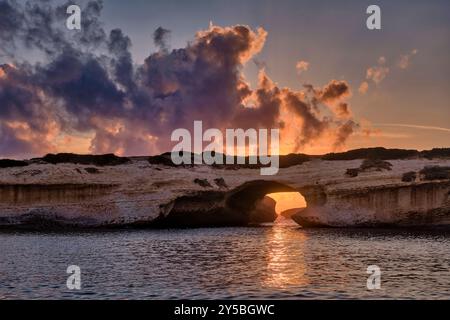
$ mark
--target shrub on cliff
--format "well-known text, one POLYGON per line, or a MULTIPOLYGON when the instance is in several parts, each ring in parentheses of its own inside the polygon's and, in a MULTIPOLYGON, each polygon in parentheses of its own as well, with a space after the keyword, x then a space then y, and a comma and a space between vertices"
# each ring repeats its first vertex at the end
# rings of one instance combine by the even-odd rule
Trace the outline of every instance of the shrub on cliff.
POLYGON ((417 176, 416 172, 412 171, 408 172, 407 172, 402 175, 402 181, 405 182, 413 182, 415 181, 417 176))
POLYGON ((200 179, 196 178, 194 181, 194 183, 195 183, 202 187, 207 188, 207 187, 209 188, 213 186, 209 183, 207 179, 200 179))
POLYGON ((320 157, 324 160, 345 160, 368 159, 393 160, 398 159, 405 159, 418 156, 419 152, 416 150, 392 149, 388 149, 381 147, 377 147, 373 148, 364 148, 352 150, 346 152, 338 153, 330 153, 320 157))
POLYGON ((173 167, 175 167, 178 165, 175 165, 172 161, 171 157, 166 155, 156 155, 158 156, 153 156, 149 157, 148 162, 151 164, 157 165, 161 165, 173 167))
POLYGON ((28 163, 24 161, 13 160, 7 159, 0 159, 0 168, 20 167, 28 166, 28 163))
POLYGON ((377 171, 388 170, 392 170, 392 164, 386 161, 379 159, 365 159, 360 166, 361 171, 366 171, 371 169, 375 169, 377 171))
POLYGON ((435 148, 431 150, 426 150, 421 152, 420 155, 428 159, 439 158, 450 158, 450 148, 435 148))
POLYGON ((450 167, 442 166, 425 166, 419 173, 423 176, 423 180, 437 180, 450 179, 450 167))
POLYGON ((69 153, 61 153, 59 154, 48 154, 41 159, 40 160, 53 164, 66 163, 102 166, 112 166, 124 164, 130 162, 130 159, 125 157, 119 157, 113 154, 97 155, 81 155, 69 153))
POLYGON ((182 151, 177 154, 181 157, 187 156, 190 157, 190 163, 192 164, 182 164, 178 165, 172 162, 172 154, 171 152, 167 152, 159 155, 153 156, 148 157, 148 161, 150 164, 157 165, 161 165, 173 167, 180 167, 193 166, 195 158, 195 154, 193 153, 185 153, 182 151))
POLYGON ((221 177, 222 178, 218 178, 214 179, 215 184, 220 188, 228 188, 228 186, 223 178, 221 177))
POLYGON ((311 160, 312 158, 311 156, 304 154, 289 154, 287 155, 281 155, 279 159, 280 163, 280 168, 286 168, 297 165, 303 164, 303 163, 311 160))
POLYGON ((392 170, 392 164, 386 161, 378 159, 365 159, 362 163, 359 168, 350 168, 346 170, 346 175, 347 175, 351 177, 357 177, 360 172, 364 172, 373 169, 377 171, 388 170, 392 170))
POLYGON ((97 174, 101 172, 96 168, 92 167, 89 167, 84 169, 87 173, 92 174, 97 174))
POLYGON ((358 168, 350 168, 346 170, 346 175, 351 176, 349 177, 354 177, 358 176, 358 175, 360 171, 360 169, 358 168))

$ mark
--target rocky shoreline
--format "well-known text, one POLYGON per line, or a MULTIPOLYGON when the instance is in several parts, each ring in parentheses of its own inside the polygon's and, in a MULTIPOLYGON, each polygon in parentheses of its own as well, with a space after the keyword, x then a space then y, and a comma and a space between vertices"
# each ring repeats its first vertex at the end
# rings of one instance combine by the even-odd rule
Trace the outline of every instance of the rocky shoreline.
POLYGON ((418 155, 396 157, 386 148, 387 155, 376 160, 359 159, 360 155, 334 154, 335 158, 352 158, 342 160, 323 157, 300 155, 291 155, 284 159, 284 164, 277 175, 263 177, 253 167, 173 166, 167 162, 167 156, 122 158, 111 155, 101 156, 56 155, 22 162, 0 161, 0 229, 41 229, 142 228, 174 228, 237 226, 245 226, 274 221, 277 217, 275 210, 275 202, 264 196, 276 192, 300 192, 307 200, 307 207, 292 215, 292 219, 303 227, 409 227, 445 228, 450 226, 450 158, 444 156, 426 157, 418 155))

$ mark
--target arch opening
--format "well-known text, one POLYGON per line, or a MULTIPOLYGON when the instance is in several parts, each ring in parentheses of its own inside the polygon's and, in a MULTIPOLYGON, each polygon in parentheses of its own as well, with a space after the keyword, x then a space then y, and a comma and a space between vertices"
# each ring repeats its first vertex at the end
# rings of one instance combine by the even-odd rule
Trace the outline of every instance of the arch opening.
POLYGON ((254 222, 272 222, 281 216, 289 218, 296 213, 302 211, 307 205, 305 197, 299 190, 281 182, 260 180, 248 182, 233 190, 227 200, 228 207, 243 212, 250 212, 249 218, 254 222))
MULTIPOLYGON (((161 208, 160 218, 152 222, 152 226, 159 227, 175 226, 180 227, 200 227, 223 226, 243 226, 266 223, 271 223, 281 216, 277 213, 283 213, 283 209, 294 209, 292 215, 301 211, 302 206, 306 206, 305 198, 313 204, 318 201, 317 193, 307 188, 297 189, 281 182, 262 180, 255 180, 243 184, 231 190, 225 192, 217 191, 208 191, 196 192, 178 198, 161 208), (278 199, 278 208, 276 208, 278 199)), ((294 217, 287 216, 295 221, 294 217)))
POLYGON ((282 216, 287 218, 291 218, 294 214, 303 210, 307 207, 307 203, 305 198, 300 192, 296 191, 289 192, 284 192, 270 193, 265 196, 273 199, 276 203, 275 207, 275 211, 278 216, 282 216))

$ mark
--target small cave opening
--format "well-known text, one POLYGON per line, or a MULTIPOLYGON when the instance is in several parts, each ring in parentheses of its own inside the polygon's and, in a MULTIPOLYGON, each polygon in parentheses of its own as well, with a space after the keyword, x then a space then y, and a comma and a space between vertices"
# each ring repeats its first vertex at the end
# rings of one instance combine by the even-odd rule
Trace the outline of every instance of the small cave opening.
POLYGON ((307 203, 305 197, 299 192, 295 192, 279 192, 266 194, 266 196, 272 199, 276 202, 275 209, 277 215, 287 218, 291 218, 294 214, 303 210, 307 207, 307 203))

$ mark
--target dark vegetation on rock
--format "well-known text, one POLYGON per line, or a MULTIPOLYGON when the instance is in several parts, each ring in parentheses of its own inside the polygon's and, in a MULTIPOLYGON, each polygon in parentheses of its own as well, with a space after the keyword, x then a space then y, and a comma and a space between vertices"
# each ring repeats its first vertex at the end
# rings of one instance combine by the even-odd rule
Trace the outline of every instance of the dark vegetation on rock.
POLYGON ((416 150, 392 149, 388 149, 381 147, 374 148, 364 148, 352 150, 346 152, 338 153, 330 153, 320 157, 324 160, 346 160, 367 159, 388 160, 405 159, 413 157, 418 157, 420 154, 420 152, 416 150))
POLYGON ((423 178, 423 180, 439 180, 450 179, 450 167, 446 166, 425 166, 420 172, 423 178))
POLYGON ((360 169, 358 168, 351 168, 346 170, 346 175, 348 175, 350 177, 357 177, 360 171, 360 169))
POLYGON ((84 169, 87 173, 93 174, 96 174, 101 173, 99 172, 101 171, 96 168, 92 167, 89 167, 84 169))
MULTIPOLYGON (((437 158, 450 158, 450 148, 438 148, 422 151, 398 149, 387 149, 380 146, 375 148, 362 148, 340 153, 330 153, 323 155, 291 154, 279 156, 279 168, 286 168, 301 164, 315 159, 319 159, 331 161, 364 159, 375 160, 392 160, 418 158, 434 159, 437 158)), ((40 161, 54 164, 67 163, 102 166, 111 166, 124 164, 130 162, 130 158, 124 157, 119 157, 113 154, 97 155, 81 155, 69 153, 61 153, 59 154, 49 154, 41 158, 31 159, 36 162, 40 161)), ((173 167, 192 167, 196 156, 194 153, 189 153, 191 164, 176 165, 172 161, 170 151, 159 155, 147 157, 149 163, 155 165, 161 165, 173 167)), ((213 164, 213 167, 233 170, 237 170, 242 168, 255 169, 259 169, 263 166, 260 164, 249 164, 250 157, 244 157, 245 164, 237 164, 238 157, 231 157, 234 164, 226 165, 226 155, 222 154, 215 155, 213 152, 212 155, 222 159, 223 164, 213 164)), ((0 161, 0 168, 4 168, 29 165, 24 161, 20 161, 5 159, 0 161)), ((349 173, 354 175, 354 170, 349 173)))
POLYGON ((315 157, 304 154, 289 154, 287 155, 280 156, 280 168, 287 168, 293 166, 298 165, 311 160, 315 157))
POLYGON ((177 165, 172 162, 170 155, 170 152, 169 154, 165 153, 165 154, 155 156, 151 156, 148 158, 148 162, 151 164, 158 165, 163 165, 173 167, 177 167, 177 165))
MULTIPOLYGON (((250 164, 250 157, 244 157, 243 161, 240 159, 245 164, 238 164, 238 158, 240 158, 236 156, 230 157, 223 154, 216 154, 212 152, 211 156, 222 159, 222 164, 213 164, 212 166, 216 168, 223 168, 231 170, 236 170, 244 168, 253 169, 259 169, 264 166, 258 163, 256 164, 250 164), (226 164, 227 157, 232 164, 226 164)), ((301 164, 307 161, 309 161, 316 156, 311 156, 304 154, 290 154, 280 156, 280 168, 285 168, 301 164)), ((192 153, 188 153, 191 160, 191 164, 184 165, 177 165, 172 162, 171 156, 171 152, 167 152, 160 155, 154 156, 150 156, 148 160, 150 164, 164 165, 173 167, 182 166, 191 166, 194 162, 196 155, 192 153)), ((181 156, 184 154, 180 154, 181 156)))
POLYGON ((412 171, 408 172, 407 172, 402 175, 402 182, 414 182, 416 180, 417 176, 416 172, 412 171))
MULTIPOLYGON (((279 164, 280 168, 286 168, 297 165, 301 165, 302 163, 316 159, 328 160, 328 161, 351 160, 363 159, 374 160, 393 160, 417 158, 423 157, 428 159, 439 158, 450 158, 450 148, 436 148, 431 150, 419 151, 415 150, 393 149, 387 149, 380 146, 375 148, 362 148, 340 153, 330 153, 323 155, 291 154, 285 155, 281 155, 279 159, 279 164)), ((212 153, 213 156, 222 157, 222 164, 214 164, 213 166, 217 168, 223 168, 231 170, 237 170, 242 168, 255 169, 259 169, 263 166, 260 164, 250 164, 249 157, 245 157, 245 164, 237 164, 237 157, 232 157, 233 164, 226 165, 226 156, 223 154, 216 155, 212 153)), ((171 160, 171 153, 167 152, 157 156, 148 157, 151 164, 158 164, 176 167, 171 160)), ((190 152, 191 163, 194 163, 194 154, 190 152)))
POLYGON ((420 152, 420 155, 427 159, 442 158, 450 158, 450 148, 433 148, 435 149, 420 152))
POLYGON ((28 166, 28 163, 24 161, 13 160, 7 159, 0 159, 0 168, 20 167, 28 166))
POLYGON ((388 170, 392 170, 392 164, 386 161, 378 159, 365 159, 360 166, 361 171, 366 171, 371 169, 375 169, 377 171, 388 170))
POLYGON ((392 164, 386 161, 378 159, 365 159, 362 163, 359 168, 355 168, 347 169, 346 174, 347 175, 351 177, 356 177, 361 172, 363 172, 373 170, 377 171, 388 170, 392 170, 392 164))
POLYGON ((228 186, 223 178, 218 178, 214 179, 215 184, 219 187, 222 188, 228 188, 228 186))
POLYGON ((377 147, 373 148, 364 148, 351 150, 346 152, 338 153, 331 153, 318 157, 324 160, 345 160, 368 159, 390 160, 394 160, 416 158, 425 158, 429 159, 440 158, 450 158, 450 148, 436 148, 429 150, 420 151, 409 149, 388 149, 381 147, 377 147))
POLYGON ((119 157, 113 154, 95 155, 81 155, 69 153, 62 153, 58 154, 48 154, 42 158, 34 159, 32 160, 40 160, 52 164, 67 163, 87 165, 106 166, 112 166, 125 164, 131 161, 130 159, 125 157, 119 157))
POLYGON ((198 179, 198 178, 194 180, 194 183, 198 184, 200 186, 205 188, 208 187, 212 187, 212 186, 208 181, 207 179, 198 179))

